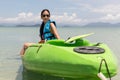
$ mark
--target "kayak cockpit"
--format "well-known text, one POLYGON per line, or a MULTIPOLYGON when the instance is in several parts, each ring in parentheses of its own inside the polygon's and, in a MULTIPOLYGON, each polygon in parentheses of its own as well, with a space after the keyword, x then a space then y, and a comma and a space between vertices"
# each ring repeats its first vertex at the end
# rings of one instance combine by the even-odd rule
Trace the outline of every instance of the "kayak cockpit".
POLYGON ((76 46, 84 46, 82 45, 86 46, 90 45, 90 42, 88 40, 82 39, 78 39, 80 40, 76 40, 68 43, 67 44, 65 40, 50 40, 45 43, 47 43, 51 45, 60 46, 65 46, 69 47, 76 46))

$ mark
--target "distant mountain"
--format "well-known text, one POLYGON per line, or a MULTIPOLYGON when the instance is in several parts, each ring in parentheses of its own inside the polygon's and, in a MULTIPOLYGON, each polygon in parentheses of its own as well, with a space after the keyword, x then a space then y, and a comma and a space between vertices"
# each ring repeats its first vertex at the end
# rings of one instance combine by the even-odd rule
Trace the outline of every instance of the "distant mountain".
POLYGON ((39 24, 30 25, 24 24, 18 24, 20 25, 16 25, 16 27, 39 27, 41 25, 39 24))
POLYGON ((120 27, 120 23, 118 23, 114 26, 119 27, 120 27))
POLYGON ((0 27, 3 27, 3 25, 0 25, 0 27))
MULTIPOLYGON (((84 25, 80 25, 70 24, 72 25, 68 24, 57 24, 57 27, 120 27, 120 23, 113 24, 109 23, 101 22, 93 22, 95 23, 91 23, 84 25)), ((30 24, 26 23, 22 23, 20 24, 0 24, 1 27, 5 26, 9 26, 10 28, 10 26, 23 27, 38 27, 42 24, 36 24, 38 23, 34 24, 32 24, 28 23, 30 24)))
POLYGON ((113 24, 109 23, 101 22, 98 22, 94 23, 90 23, 86 25, 82 26, 85 27, 120 27, 120 23, 113 24))

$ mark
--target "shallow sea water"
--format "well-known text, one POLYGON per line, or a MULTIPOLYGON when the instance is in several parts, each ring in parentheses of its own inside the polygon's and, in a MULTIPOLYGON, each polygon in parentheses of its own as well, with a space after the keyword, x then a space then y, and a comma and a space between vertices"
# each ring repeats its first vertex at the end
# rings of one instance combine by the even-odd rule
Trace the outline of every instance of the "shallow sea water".
MULTIPOLYGON (((21 58, 19 54, 20 51, 22 47, 25 42, 35 42, 35 43, 39 41, 39 36, 38 36, 39 31, 39 27, 0 27, 0 80, 49 80, 64 80, 64 78, 60 78, 56 77, 54 78, 50 76, 45 77, 45 75, 41 73, 41 79, 39 79, 40 77, 40 75, 37 73, 23 71, 22 63, 21 58)), ((120 61, 119 63, 120 57, 120 48, 119 50, 120 39, 119 34, 120 36, 120 28, 110 27, 112 28, 92 28, 74 27, 58 27, 58 31, 61 37, 61 38, 66 40, 69 37, 75 36, 77 35, 89 33, 94 32, 95 34, 88 37, 86 38, 92 42, 102 42, 107 44, 113 52, 115 55, 118 61, 118 73, 114 78, 113 76, 112 80, 119 80, 120 78, 120 61)), ((68 79, 66 80, 70 80, 72 79, 68 79)))

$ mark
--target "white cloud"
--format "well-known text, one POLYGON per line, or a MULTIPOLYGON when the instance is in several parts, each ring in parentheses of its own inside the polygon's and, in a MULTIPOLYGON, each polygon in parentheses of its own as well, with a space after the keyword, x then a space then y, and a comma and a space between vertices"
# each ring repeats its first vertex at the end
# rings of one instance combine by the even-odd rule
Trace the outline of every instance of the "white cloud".
POLYGON ((115 22, 119 22, 120 20, 120 5, 108 4, 110 5, 101 6, 103 7, 95 8, 91 9, 93 13, 94 12, 96 14, 103 15, 99 18, 98 19, 99 21, 104 22, 108 22, 112 23, 115 22))
POLYGON ((106 14, 116 14, 120 13, 120 5, 116 5, 111 4, 107 5, 97 8, 95 8, 94 7, 93 12, 96 12, 106 14))
POLYGON ((63 13, 63 15, 52 15, 51 18, 55 20, 55 22, 56 20, 58 24, 83 24, 85 20, 82 19, 78 17, 76 13, 72 13, 71 15, 68 15, 68 13, 63 13))
MULTIPOLYGON (((70 7, 70 12, 68 8, 67 10, 69 11, 64 12, 66 9, 61 12, 63 13, 55 13, 51 15, 51 19, 55 20, 58 24, 79 24, 77 25, 85 24, 93 22, 112 22, 110 23, 115 22, 120 22, 120 5, 116 5, 112 4, 106 5, 104 6, 94 7, 88 4, 81 4, 77 6, 80 6, 79 9, 75 7, 71 8, 70 7), (72 9, 73 11, 73 12, 71 11, 72 9), (75 10, 78 9, 77 11, 75 10)), ((19 14, 15 17, 11 17, 7 18, 0 17, 0 23, 13 23, 17 24, 22 23, 26 23, 31 22, 31 24, 38 23, 40 23, 41 19, 40 18, 40 13, 37 14, 33 14, 32 12, 25 13, 27 12, 20 12, 22 13, 17 13, 19 14)), ((58 12, 62 10, 61 9, 59 10, 58 11, 58 12)))
MULTIPOLYGON (((41 20, 39 14, 35 15, 33 13, 29 12, 29 13, 22 12, 20 13, 15 17, 11 18, 13 17, 9 18, 2 18, 1 16, 0 21, 0 23, 12 23, 16 24, 23 23, 31 22, 31 24, 34 23, 32 24, 36 23, 40 23, 41 20)), ((84 23, 85 20, 80 19, 77 15, 76 13, 71 13, 73 14, 68 15, 68 13, 62 13, 64 14, 59 15, 61 14, 55 15, 51 15, 51 19, 55 20, 58 24, 79 24, 77 23, 81 24, 84 23)))
POLYGON ((77 7, 71 7, 64 9, 67 10, 73 10, 74 13, 69 13, 69 15, 66 11, 66 13, 63 13, 63 15, 54 15, 53 17, 57 22, 62 23, 66 23, 81 24, 85 24, 93 22, 106 22, 115 23, 120 22, 120 5, 118 4, 110 4, 112 3, 108 4, 100 5, 98 6, 92 5, 88 3, 76 3, 77 5, 77 7), (79 16, 77 15, 78 13, 79 15, 79 16))
POLYGON ((16 17, 6 18, 2 18, 1 16, 0 21, 0 23, 13 23, 17 24, 20 23, 33 22, 38 22, 40 20, 39 17, 40 19, 39 15, 33 15, 33 13, 29 12, 28 13, 23 12, 19 13, 16 17))
POLYGON ((101 20, 108 22, 114 23, 115 22, 116 23, 120 21, 120 13, 115 15, 110 14, 106 14, 108 15, 102 17, 101 20))

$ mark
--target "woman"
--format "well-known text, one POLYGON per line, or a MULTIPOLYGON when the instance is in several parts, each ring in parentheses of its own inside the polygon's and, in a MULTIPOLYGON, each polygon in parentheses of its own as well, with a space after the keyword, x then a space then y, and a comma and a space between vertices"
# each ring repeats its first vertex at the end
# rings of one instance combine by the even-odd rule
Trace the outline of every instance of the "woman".
MULTIPOLYGON (((40 33, 41 41, 38 43, 43 43, 47 40, 58 39, 60 39, 59 35, 56 28, 56 24, 55 21, 51 21, 50 18, 50 11, 47 9, 43 9, 45 10, 42 10, 41 14, 41 18, 43 21, 40 27, 40 33)), ((25 50, 31 45, 36 43, 25 43, 20 53, 21 56, 24 55, 25 50)))

